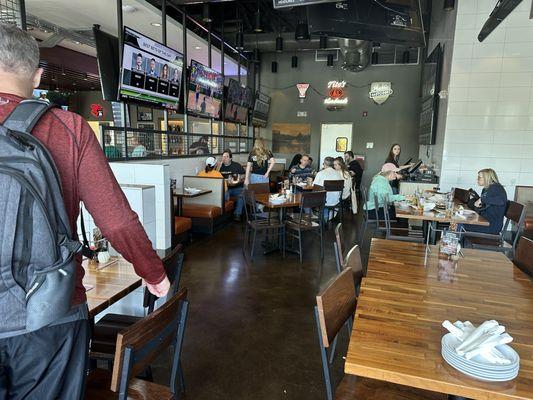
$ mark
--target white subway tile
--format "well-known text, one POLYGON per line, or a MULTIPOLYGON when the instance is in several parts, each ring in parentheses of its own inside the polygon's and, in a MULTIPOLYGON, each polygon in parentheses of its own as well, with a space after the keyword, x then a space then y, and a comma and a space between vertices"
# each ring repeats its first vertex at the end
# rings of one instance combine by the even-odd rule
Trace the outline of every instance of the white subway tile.
POLYGON ((533 34, 533 27, 520 27, 508 26, 505 30, 505 42, 507 43, 528 42, 532 40, 533 34))
POLYGON ((533 145, 522 145, 521 148, 521 154, 523 158, 529 158, 532 163, 533 161, 533 145))
POLYGON ((471 70, 472 60, 470 59, 457 59, 453 57, 452 58, 452 62, 451 73, 452 75, 458 73, 469 73, 471 70))
POLYGON ((449 170, 455 169, 459 171, 460 167, 462 158, 461 157, 457 157, 447 156, 448 157, 443 157, 442 161, 445 166, 446 164, 446 169, 449 170))
POLYGON ((472 63, 470 69, 471 73, 484 72, 502 72, 502 63, 503 57, 498 57, 496 58, 472 59, 472 63))
POLYGON ((458 73, 452 75, 451 74, 449 87, 469 87, 470 74, 468 73, 458 73))
POLYGON ((501 73, 471 73, 468 86, 472 88, 479 87, 498 87, 501 79, 501 73))
POLYGON ((456 24, 456 29, 472 29, 476 28, 476 18, 469 14, 459 14, 457 15, 456 24))
POLYGON ((493 144, 523 144, 524 131, 516 130, 498 130, 494 132, 493 139, 493 144))
POLYGON ((493 115, 506 116, 528 116, 528 108, 529 106, 527 102, 515 100, 517 101, 502 101, 497 103, 497 106, 493 114, 493 115))
POLYGON ((475 17, 475 26, 477 29, 481 29, 489 16, 484 13, 478 13, 475 17))
POLYGON ((504 21, 506 23, 506 27, 524 27, 526 28, 531 27, 530 13, 529 11, 525 12, 516 12, 516 10, 512 12, 509 15, 504 21))
MULTIPOLYGON (((533 146, 533 130, 525 130, 527 131, 523 131, 522 143, 527 145, 528 144, 532 144, 533 146)), ((532 153, 532 157, 533 159, 533 155, 532 153)))
POLYGON ((526 130, 530 129, 531 117, 517 116, 499 116, 494 118, 493 125, 493 129, 498 130, 526 130))
POLYGON ((503 58, 502 61, 501 72, 533 72, 533 57, 529 57, 527 58, 503 58))
POLYGON ((500 176, 500 172, 511 172, 516 173, 520 172, 521 168, 521 164, 522 160, 520 159, 504 158, 500 158, 496 157, 493 161, 493 168, 500 176))
MULTIPOLYGON (((496 29, 492 31, 488 37, 486 37, 482 43, 490 44, 495 43, 504 43, 505 41, 505 28, 501 27, 498 27, 501 29, 496 29)), ((479 32, 480 28, 476 30, 479 32)), ((479 43, 478 40, 477 43, 479 43)), ((476 37, 477 39, 477 34, 476 37)))
MULTIPOLYGON (((461 155, 465 156, 467 161, 470 157, 490 157, 492 149, 492 145, 490 144, 476 144, 478 145, 468 146, 464 146, 462 150, 462 154, 461 155)), ((462 164, 462 168, 464 169, 464 167, 462 164)))
POLYGON ((473 101, 494 101, 498 100, 498 93, 499 91, 497 87, 476 87, 472 88, 469 88, 468 93, 468 100, 473 101))
POLYGON ((477 36, 479 32, 477 29, 457 29, 455 33, 454 42, 454 43, 459 44, 466 44, 475 43, 477 40, 477 36))
POLYGON ((495 3, 493 0, 477 0, 477 14, 483 15, 487 18, 490 13, 494 9, 495 3))
POLYGON ((467 103, 467 107, 468 111, 468 115, 475 116, 479 116, 496 115, 498 111, 498 103, 494 101, 490 102, 491 101, 472 101, 467 103))
POLYGON ((452 101, 467 101, 468 99, 468 88, 464 88, 450 87, 449 90, 449 100, 452 101))
POLYGON ((531 173, 533 176, 533 153, 532 153, 526 158, 522 159, 521 162, 521 167, 520 171, 523 173, 531 173))
POLYGON ((451 101, 453 102, 448 102, 447 109, 447 114, 448 116, 463 115, 468 115, 468 106, 469 102, 461 101, 451 101))
POLYGON ((504 49, 503 56, 507 58, 515 58, 513 57, 520 58, 531 57, 533 54, 533 41, 529 41, 527 42, 509 43, 505 43, 505 47, 504 49))
MULTIPOLYGON (((528 186, 533 185, 533 173, 527 172, 525 173, 520 173, 519 176, 518 180, 517 185, 528 186)), ((514 198, 514 194, 513 192, 513 197, 510 198, 514 198)))
POLYGON ((522 158, 522 150, 523 146, 519 145, 507 144, 493 144, 492 147, 491 153, 493 157, 512 158, 522 158))
POLYGON ((499 172, 501 171, 495 169, 497 173, 500 183, 505 186, 513 186, 517 184, 519 177, 519 173, 518 171, 512 172, 499 172))
MULTIPOLYGON (((494 58, 501 57, 504 52, 504 42, 498 43, 488 43, 484 42, 480 43, 479 42, 473 45, 473 50, 472 54, 473 58, 494 58)), ((455 57, 455 52, 454 55, 455 57)))
MULTIPOLYGON (((463 158, 461 164, 461 171, 477 171, 484 168, 487 168, 487 166, 492 164, 494 158, 488 157, 481 157, 471 156, 473 157, 463 158)), ((467 174, 463 174, 466 176, 467 174)))
POLYGON ((476 14, 477 8, 477 2, 473 0, 468 1, 457 2, 456 5, 457 9, 457 13, 458 15, 471 14, 476 14))
POLYGON ((453 58, 456 59, 468 59, 472 58, 472 51, 473 45, 471 44, 455 44, 454 47, 453 54, 453 58))
POLYGON ((531 96, 532 88, 530 87, 501 87, 499 90, 498 100, 503 102, 508 101, 519 101, 527 103, 529 102, 531 96))
POLYGON ((500 85, 502 87, 527 87, 531 86, 533 75, 533 73, 529 72, 524 72, 506 73, 506 72, 501 74, 501 78, 500 85))

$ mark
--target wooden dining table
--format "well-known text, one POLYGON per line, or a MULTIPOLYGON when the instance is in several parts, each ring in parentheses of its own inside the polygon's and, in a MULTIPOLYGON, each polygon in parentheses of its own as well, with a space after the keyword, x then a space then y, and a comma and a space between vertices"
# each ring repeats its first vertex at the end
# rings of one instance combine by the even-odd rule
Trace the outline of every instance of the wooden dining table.
POLYGON ((362 280, 345 366, 345 373, 467 398, 489 400, 520 399, 533 399, 533 282, 508 259, 502 253, 469 249, 463 250, 465 256, 456 261, 439 258, 438 249, 434 245, 426 266, 424 266, 424 244, 379 239, 372 239, 366 277, 362 280), (507 382, 483 382, 469 377, 451 367, 441 356, 441 339, 447 332, 441 325, 444 320, 455 321, 470 321, 476 326, 489 319, 496 319, 514 339, 511 345, 520 356, 520 370, 517 378, 507 382))
POLYGON ((183 188, 178 188, 174 190, 173 191, 173 196, 176 197, 177 201, 177 216, 182 216, 183 202, 183 198, 193 198, 205 195, 206 194, 212 193, 212 190, 204 189, 192 192, 184 190, 183 188))
POLYGON ((114 257, 108 266, 102 267, 102 264, 92 260, 85 259, 82 264, 85 270, 85 275, 83 279, 83 283, 86 288, 86 293, 89 312, 89 317, 92 318, 105 309, 139 287, 140 287, 142 282, 140 277, 136 275, 132 264, 121 257, 114 257))

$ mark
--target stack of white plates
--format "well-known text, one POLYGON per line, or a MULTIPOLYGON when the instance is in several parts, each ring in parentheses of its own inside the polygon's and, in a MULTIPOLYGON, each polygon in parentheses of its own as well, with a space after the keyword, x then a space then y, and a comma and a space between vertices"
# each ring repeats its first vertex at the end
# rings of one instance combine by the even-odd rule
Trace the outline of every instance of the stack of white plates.
POLYGON ((508 381, 513 379, 518 375, 520 358, 517 353, 509 345, 499 345, 494 348, 511 362, 505 365, 495 364, 490 362, 481 355, 476 356, 468 360, 464 357, 457 354, 454 349, 462 342, 450 333, 443 336, 441 343, 442 346, 441 353, 443 357, 452 367, 469 376, 483 381, 498 382, 508 381))

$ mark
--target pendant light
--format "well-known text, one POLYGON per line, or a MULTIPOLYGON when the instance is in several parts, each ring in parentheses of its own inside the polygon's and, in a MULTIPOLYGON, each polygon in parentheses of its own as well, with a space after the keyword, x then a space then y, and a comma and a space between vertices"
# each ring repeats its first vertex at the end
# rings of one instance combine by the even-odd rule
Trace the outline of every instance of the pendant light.
POLYGON ((273 61, 271 65, 271 72, 273 73, 277 73, 278 68, 278 64, 277 61, 273 61))
POLYGON ((298 66, 298 57, 296 56, 292 56, 291 61, 291 67, 293 68, 297 68, 298 66))
POLYGON ((276 39, 276 47, 275 45, 276 52, 282 52, 283 50, 283 39, 280 34, 276 39))

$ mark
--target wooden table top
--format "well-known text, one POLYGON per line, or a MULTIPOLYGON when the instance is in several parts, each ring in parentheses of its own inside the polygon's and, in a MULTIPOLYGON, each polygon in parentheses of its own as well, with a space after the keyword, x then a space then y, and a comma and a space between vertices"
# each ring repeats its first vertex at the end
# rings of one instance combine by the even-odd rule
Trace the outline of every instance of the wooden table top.
POLYGON ((262 193, 258 194, 255 194, 255 198, 257 202, 269 208, 282 208, 295 207, 300 205, 301 197, 302 195, 297 193, 292 195, 284 202, 279 204, 275 202, 275 204, 270 202, 270 193, 262 193))
MULTIPOLYGON (((421 213, 413 207, 399 207, 397 202, 395 209, 396 213, 396 217, 401 218, 420 220, 432 221, 444 223, 452 223, 476 225, 489 226, 489 222, 485 218, 474 212, 474 213, 462 216, 453 215, 452 217, 446 217, 444 209, 443 211, 433 210, 421 213)), ((455 205, 455 209, 456 209, 463 204, 456 202, 455 205)), ((462 205, 466 210, 470 210, 466 205, 462 205)))
POLYGON ((185 191, 181 188, 180 188, 173 191, 173 195, 177 197, 188 198, 192 198, 196 197, 210 193, 212 193, 212 190, 202 190, 198 192, 192 193, 187 192, 185 191))
POLYGON ((141 278, 136 274, 132 265, 121 257, 119 257, 117 262, 104 268, 98 269, 99 263, 92 260, 85 259, 82 264, 85 270, 85 275, 83 279, 84 286, 88 289, 86 293, 89 311, 89 315, 91 318, 112 304, 124 297, 137 288, 141 286, 141 278))
POLYGON ((438 247, 433 245, 427 268, 424 267, 424 244, 372 239, 367 275, 363 280, 345 366, 346 373, 474 399, 494 400, 507 399, 533 399, 533 282, 507 259, 502 253, 467 249, 463 249, 464 257, 455 262, 438 259, 438 247), (440 324, 447 319, 452 322, 469 320, 476 326, 488 319, 494 319, 504 326, 514 339, 511 345, 520 355, 520 371, 516 380, 500 383, 487 383, 470 378, 448 365, 441 355, 441 337, 448 332, 440 324))

